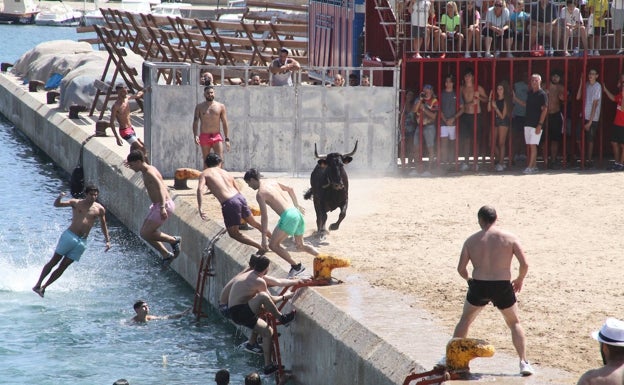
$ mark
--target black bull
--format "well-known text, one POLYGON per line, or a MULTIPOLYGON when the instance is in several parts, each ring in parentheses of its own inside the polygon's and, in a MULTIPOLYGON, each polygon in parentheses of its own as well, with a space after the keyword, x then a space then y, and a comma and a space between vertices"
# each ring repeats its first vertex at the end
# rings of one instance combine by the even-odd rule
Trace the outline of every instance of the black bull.
POLYGON ((348 202, 348 190, 349 186, 347 174, 343 165, 350 163, 357 149, 358 141, 356 141, 353 151, 347 154, 334 153, 330 153, 326 155, 318 155, 315 143, 315 156, 318 160, 317 164, 312 173, 310 179, 311 188, 305 194, 303 199, 310 199, 312 196, 316 215, 317 231, 321 234, 326 232, 327 213, 340 207, 340 213, 337 222, 330 225, 330 230, 338 230, 341 222, 345 219, 348 202))

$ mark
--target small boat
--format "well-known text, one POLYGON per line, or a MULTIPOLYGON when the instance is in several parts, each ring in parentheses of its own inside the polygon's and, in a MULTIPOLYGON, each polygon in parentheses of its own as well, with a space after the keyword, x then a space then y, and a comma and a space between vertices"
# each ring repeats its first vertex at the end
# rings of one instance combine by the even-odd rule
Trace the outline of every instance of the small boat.
MULTIPOLYGON (((160 0, 122 0, 118 9, 121 11, 126 11, 136 13, 148 14, 152 12, 152 5, 156 5, 160 4, 160 0)), ((83 19, 83 26, 100 25, 104 25, 105 23, 103 16, 99 10, 98 2, 96 2, 96 6, 98 9, 85 12, 83 19)))
POLYGON ((33 0, 3 0, 4 7, 0 12, 0 23, 19 24, 33 24, 36 16, 40 11, 35 1, 33 0))
POLYGON ((79 25, 82 19, 82 12, 78 11, 75 11, 61 1, 61 5, 54 5, 48 10, 41 11, 35 18, 35 25, 56 26, 66 26, 75 27, 79 25))
MULTIPOLYGON (((192 8, 192 4, 188 3, 162 3, 155 6, 152 10, 152 14, 156 15, 165 16, 178 17, 182 17, 184 11, 190 15, 190 11, 192 8)), ((185 17, 189 17, 186 14, 185 17)))

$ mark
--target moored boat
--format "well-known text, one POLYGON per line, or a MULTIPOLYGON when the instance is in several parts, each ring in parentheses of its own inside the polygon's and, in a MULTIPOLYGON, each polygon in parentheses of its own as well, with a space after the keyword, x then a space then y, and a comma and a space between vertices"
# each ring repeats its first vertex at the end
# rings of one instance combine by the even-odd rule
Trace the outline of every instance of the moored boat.
POLYGON ((40 11, 35 0, 3 0, 4 7, 0 13, 0 23, 21 24, 33 24, 37 15, 40 11))
POLYGON ((82 17, 82 12, 74 10, 70 7, 62 2, 61 4, 52 6, 49 10, 41 11, 35 18, 35 25, 58 26, 68 26, 75 27, 80 24, 82 17))

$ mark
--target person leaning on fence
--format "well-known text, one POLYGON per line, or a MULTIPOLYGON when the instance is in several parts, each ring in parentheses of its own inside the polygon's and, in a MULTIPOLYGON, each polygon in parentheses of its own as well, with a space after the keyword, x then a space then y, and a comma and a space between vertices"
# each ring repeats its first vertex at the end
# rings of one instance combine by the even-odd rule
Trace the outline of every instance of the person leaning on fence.
MULTIPOLYGON (((417 99, 413 109, 416 119, 417 127, 423 126, 422 134, 427 150, 427 154, 429 158, 429 168, 431 169, 434 163, 435 155, 435 146, 436 126, 438 110, 439 108, 437 99, 434 94, 433 87, 428 84, 424 86, 419 98, 417 99)), ((420 133, 417 128, 414 135, 414 146, 415 152, 419 152, 420 137, 420 133)))
POLYGON ((293 86, 292 72, 298 71, 302 68, 298 61, 292 58, 288 57, 288 50, 283 48, 280 51, 278 58, 274 59, 270 67, 270 70, 273 75, 271 86, 293 86))
MULTIPOLYGON (((563 37, 562 45, 564 56, 570 56, 568 49, 569 39, 579 38, 582 42, 584 51, 588 49, 588 44, 587 33, 580 10, 576 6, 574 0, 566 0, 566 6, 561 9, 560 14, 560 19, 559 28, 561 29, 560 33, 563 37)), ((578 48, 578 40, 576 44, 578 48)))
POLYGON ((462 113, 462 111, 457 109, 457 96, 455 86, 455 78, 453 74, 449 74, 445 77, 444 88, 440 94, 441 113, 440 122, 440 161, 446 163, 446 162, 450 163, 455 160, 455 156, 451 158, 448 153, 452 152, 454 155, 455 149, 456 131, 457 119, 462 113))
MULTIPOLYGON (((399 138, 403 140, 405 147, 405 151, 404 153, 407 157, 407 166, 416 161, 415 160, 417 155, 414 149, 414 134, 417 128, 417 124, 413 110, 416 97, 416 93, 412 90, 408 90, 405 95, 405 101, 402 107, 401 116, 401 120, 404 126, 404 131, 400 131, 399 135, 405 135, 399 138)), ((401 164, 405 166, 406 159, 401 156, 401 164)), ((400 148, 399 153, 400 155, 400 148)))
POLYGON ((446 5, 446 13, 441 16, 440 24, 441 32, 441 40, 445 51, 450 42, 452 49, 453 52, 461 52, 464 38, 460 28, 460 17, 458 11, 457 4, 453 1, 449 1, 446 5))
MULTIPOLYGON (((588 73, 588 81, 584 83, 584 76, 581 76, 581 80, 577 94, 577 100, 582 100, 583 94, 583 87, 585 84, 585 101, 582 126, 584 133, 584 140, 586 144, 587 150, 585 161, 585 167, 592 167, 594 141, 597 135, 599 119, 600 119, 601 106, 602 86, 597 80, 599 75, 597 70, 592 68, 588 73)), ((583 136, 579 126, 576 138, 581 154, 584 154, 583 141, 583 136)))
POLYGON ((466 3, 466 8, 461 14, 461 24, 464 34, 466 37, 466 47, 465 58, 471 58, 471 50, 475 51, 478 58, 482 57, 481 50, 481 44, 480 21, 481 17, 479 11, 476 9, 474 0, 468 0, 466 3))
POLYGON ((532 74, 530 81, 530 88, 527 95, 526 108, 526 117, 524 130, 525 142, 529 149, 529 153, 527 166, 523 172, 525 174, 533 174, 539 171, 536 165, 537 154, 537 150, 543 131, 544 124, 548 110, 548 98, 545 92, 541 87, 541 76, 538 74, 532 74))
POLYGON ((550 37, 550 46, 554 49, 557 44, 558 38, 558 29, 556 24, 558 21, 558 11, 556 5, 547 0, 539 0, 539 2, 532 4, 530 14, 530 49, 534 50, 537 49, 538 43, 538 37, 541 35, 545 42, 546 37, 550 37))
POLYGON ((502 171, 506 168, 505 161, 505 150, 509 128, 511 124, 512 96, 511 88, 507 80, 503 80, 497 84, 496 89, 490 93, 488 107, 488 111, 494 113, 495 126, 493 132, 493 137, 492 142, 495 159, 495 171, 502 171))
POLYGON ((613 125, 613 129, 611 141, 614 157, 614 164, 609 167, 608 170, 613 171, 624 171, 624 74, 621 74, 618 83, 619 92, 614 95, 604 86, 603 90, 609 100, 616 103, 616 110, 613 125))
POLYGON ((500 50, 504 39, 505 50, 507 51, 506 57, 514 57, 510 51, 511 47, 512 37, 509 29, 510 25, 510 16, 509 11, 506 7, 503 0, 495 0, 493 7, 489 8, 485 19, 486 23, 482 33, 485 39, 485 57, 490 58, 495 56, 490 52, 493 38, 497 38, 498 46, 500 50))

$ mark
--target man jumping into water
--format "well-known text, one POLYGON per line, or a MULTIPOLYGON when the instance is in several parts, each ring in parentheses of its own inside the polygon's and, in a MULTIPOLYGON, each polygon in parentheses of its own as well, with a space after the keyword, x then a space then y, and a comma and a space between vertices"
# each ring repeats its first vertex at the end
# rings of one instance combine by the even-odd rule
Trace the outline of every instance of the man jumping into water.
POLYGON ((79 261, 86 248, 87 239, 88 235, 94 224, 95 220, 99 218, 102 231, 106 242, 105 251, 110 249, 110 239, 105 216, 105 208, 100 204, 96 202, 99 192, 98 188, 93 185, 88 185, 85 190, 86 196, 82 199, 70 199, 67 201, 60 200, 67 194, 61 192, 54 202, 55 207, 72 207, 72 221, 69 227, 60 237, 53 256, 48 263, 44 266, 38 281, 32 290, 40 296, 44 298, 46 288, 59 278, 63 274, 67 267, 75 261, 79 261), (52 274, 44 286, 41 284, 45 278, 60 261, 59 267, 52 274))

